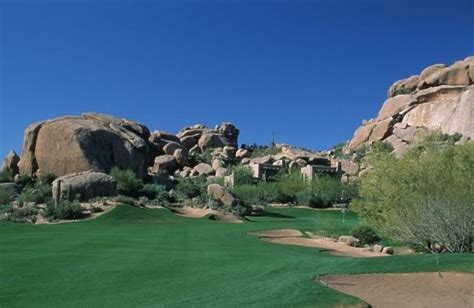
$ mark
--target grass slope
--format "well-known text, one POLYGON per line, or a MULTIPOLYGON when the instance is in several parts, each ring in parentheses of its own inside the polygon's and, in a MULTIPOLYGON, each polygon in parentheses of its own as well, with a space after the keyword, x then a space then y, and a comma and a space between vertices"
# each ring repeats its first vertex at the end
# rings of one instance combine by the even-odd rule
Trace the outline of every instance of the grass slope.
POLYGON ((311 231, 325 230, 330 236, 346 233, 356 222, 356 216, 346 212, 346 222, 342 224, 341 213, 333 211, 316 211, 308 209, 274 209, 269 217, 255 218, 243 224, 228 224, 215 222, 208 219, 194 219, 175 216, 167 210, 146 210, 123 205, 95 220, 67 224, 34 226, 0 223, 0 306, 50 306, 213 306, 331 306, 337 304, 358 304, 358 300, 314 283, 313 279, 316 275, 339 273, 436 271, 437 270, 474 271, 474 255, 416 255, 366 259, 332 256, 314 249, 265 243, 245 234, 250 231, 281 228, 292 228, 311 231))

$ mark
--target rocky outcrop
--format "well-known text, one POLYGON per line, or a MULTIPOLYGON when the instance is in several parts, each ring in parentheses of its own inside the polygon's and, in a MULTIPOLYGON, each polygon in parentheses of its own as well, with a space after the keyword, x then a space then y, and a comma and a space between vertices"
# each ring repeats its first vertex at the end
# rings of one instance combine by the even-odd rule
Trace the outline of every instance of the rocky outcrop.
POLYGON ((224 187, 218 184, 210 184, 207 188, 207 192, 209 197, 213 200, 217 202, 221 205, 227 207, 235 206, 237 203, 237 199, 224 187))
POLYGON ((414 76, 395 82, 388 91, 388 98, 384 103, 376 118, 369 121, 364 121, 363 125, 356 130, 354 136, 347 146, 344 152, 348 153, 365 145, 378 141, 384 141, 392 145, 396 155, 402 155, 416 139, 421 132, 438 129, 442 132, 448 134, 458 133, 463 135, 464 140, 474 139, 474 57, 469 57, 450 66, 438 64, 429 67, 422 71, 420 75, 414 76))
POLYGON ((12 183, 8 182, 6 183, 0 183, 0 190, 4 191, 9 197, 11 201, 12 200, 18 195, 21 190, 19 186, 15 183, 12 183))
POLYGON ((19 170, 21 174, 32 175, 41 170, 41 174, 51 174, 58 176, 90 170, 108 172, 114 166, 124 169, 131 169, 140 177, 145 177, 152 158, 148 140, 150 133, 146 127, 136 122, 96 113, 86 113, 79 116, 66 116, 32 124, 25 130, 22 155, 19 164, 19 170))
POLYGON ((113 177, 104 173, 89 171, 71 174, 60 177, 54 180, 52 184, 52 190, 53 200, 57 200, 62 199, 71 201, 77 198, 80 201, 87 201, 95 197, 112 196, 117 195, 117 184, 113 177))
POLYGON ((20 160, 20 158, 16 153, 16 152, 12 150, 8 154, 5 158, 2 165, 1 172, 9 173, 12 177, 19 173, 19 169, 18 164, 20 160))

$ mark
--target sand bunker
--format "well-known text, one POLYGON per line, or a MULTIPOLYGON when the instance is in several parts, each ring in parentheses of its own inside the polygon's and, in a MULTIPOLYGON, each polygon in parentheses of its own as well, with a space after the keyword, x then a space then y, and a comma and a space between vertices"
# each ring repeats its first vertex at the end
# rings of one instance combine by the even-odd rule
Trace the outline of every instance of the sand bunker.
POLYGON ((256 232, 251 232, 248 234, 264 238, 277 238, 296 237, 300 237, 303 235, 300 231, 291 229, 278 229, 274 230, 268 230, 256 232))
POLYGON ((334 289, 357 297, 365 301, 374 307, 474 307, 474 273, 458 273, 447 272, 443 273, 414 273, 392 274, 369 274, 347 275, 332 275, 319 277, 317 280, 327 286, 334 289))
POLYGON ((202 218, 208 215, 213 214, 220 213, 216 211, 211 209, 196 208, 186 207, 173 207, 169 209, 177 215, 180 216, 192 218, 202 218))
POLYGON ((300 231, 291 229, 279 229, 277 230, 269 230, 249 233, 249 235, 258 236, 263 241, 272 243, 316 248, 326 250, 330 253, 335 255, 357 257, 378 257, 389 256, 388 254, 370 251, 369 248, 361 248, 348 246, 345 243, 339 242, 332 238, 322 237, 314 235, 309 232, 305 233, 312 238, 304 238, 302 233, 300 231))
POLYGON ((206 216, 211 215, 209 217, 211 220, 229 223, 243 223, 236 215, 229 213, 225 213, 218 211, 210 209, 197 208, 185 207, 173 207, 169 209, 174 213, 179 216, 191 218, 202 218, 206 216))

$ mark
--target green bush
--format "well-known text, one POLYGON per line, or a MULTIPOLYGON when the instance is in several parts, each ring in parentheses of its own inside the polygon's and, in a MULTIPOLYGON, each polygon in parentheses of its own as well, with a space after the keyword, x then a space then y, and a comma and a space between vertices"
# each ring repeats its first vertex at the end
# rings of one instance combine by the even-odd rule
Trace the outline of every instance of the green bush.
POLYGON ((133 171, 128 169, 126 170, 122 170, 114 166, 109 174, 116 180, 117 184, 117 189, 120 194, 131 197, 135 198, 139 196, 144 182, 140 179, 138 179, 133 171))
POLYGON ((239 185, 248 185, 253 184, 255 183, 255 179, 253 177, 253 173, 251 169, 247 166, 236 166, 231 169, 231 173, 232 171, 234 175, 234 185, 238 186, 239 185))
POLYGON ((178 201, 183 201, 187 199, 192 199, 198 197, 202 195, 202 199, 207 200, 207 182, 206 177, 202 176, 191 178, 179 178, 175 187, 175 190, 177 194, 178 201))
POLYGON ((169 201, 169 196, 164 185, 146 184, 144 184, 140 192, 140 196, 143 196, 148 198, 148 199, 157 201, 161 203, 165 203, 169 201))
POLYGON ((360 180, 360 197, 352 203, 352 207, 371 225, 394 239, 422 246, 429 251, 437 251, 436 247, 441 247, 450 252, 467 252, 472 250, 472 243, 474 236, 474 144, 453 145, 451 140, 440 141, 436 134, 426 139, 399 159, 388 153, 375 153, 367 158, 366 163, 371 166, 371 171, 363 175, 360 180))
POLYGON ((24 204, 28 202, 34 202, 38 204, 46 203, 50 200, 52 196, 51 185, 47 183, 43 183, 38 181, 31 187, 28 185, 20 194, 17 198, 20 204, 24 204))
POLYGON ((191 154, 191 160, 196 164, 202 163, 211 164, 213 158, 213 154, 214 149, 207 149, 203 151, 205 152, 199 153, 195 152, 191 154))
POLYGON ((0 183, 12 182, 13 180, 12 174, 9 172, 3 171, 1 172, 0 173, 0 183))
POLYGON ((263 202, 262 198, 261 193, 259 189, 256 185, 242 185, 240 186, 236 186, 232 189, 232 193, 239 199, 242 204, 249 206, 259 204, 263 202))
POLYGON ((372 227, 365 225, 356 225, 351 231, 351 235, 355 237, 360 240, 361 245, 370 244, 374 244, 380 241, 381 240, 380 236, 377 233, 372 227))
POLYGON ((35 208, 28 206, 17 207, 10 204, 0 205, 0 220, 9 221, 19 223, 34 223, 36 220, 37 211, 35 208))
POLYGON ((34 178, 27 175, 19 175, 16 180, 16 182, 20 187, 22 189, 29 188, 33 187, 35 183, 35 179, 34 178))
POLYGON ((300 173, 296 172, 290 173, 292 174, 281 173, 275 177, 275 181, 278 192, 279 197, 278 201, 286 203, 289 202, 296 202, 298 193, 305 188, 305 183, 302 179, 300 173))
POLYGON ((9 203, 10 203, 11 199, 9 194, 5 189, 1 188, 0 189, 0 205, 5 205, 9 203))
POLYGON ((261 201, 261 204, 265 204, 278 202, 282 199, 279 193, 278 188, 275 182, 268 182, 262 181, 257 184, 257 187, 261 201))
POLYGON ((61 200, 57 205, 51 201, 46 204, 46 207, 43 213, 44 217, 48 218, 50 220, 59 220, 63 219, 68 220, 79 219, 83 218, 87 216, 84 212, 84 210, 80 204, 77 200, 71 202, 67 200, 61 200))
POLYGON ((122 195, 118 195, 115 199, 116 202, 122 204, 135 205, 135 200, 134 198, 122 195))
POLYGON ((269 155, 275 155, 281 152, 282 151, 278 148, 273 146, 271 147, 266 147, 258 148, 254 148, 251 152, 250 158, 254 158, 261 157, 269 155))

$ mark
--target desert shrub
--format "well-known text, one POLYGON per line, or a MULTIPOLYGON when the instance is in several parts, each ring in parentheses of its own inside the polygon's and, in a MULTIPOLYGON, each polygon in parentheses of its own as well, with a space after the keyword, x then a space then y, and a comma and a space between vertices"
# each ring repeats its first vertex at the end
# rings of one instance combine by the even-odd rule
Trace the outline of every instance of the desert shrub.
POLYGON ((119 195, 115 197, 115 201, 118 203, 131 205, 135 205, 135 200, 134 198, 122 195, 119 195))
POLYGON ((51 201, 46 204, 46 207, 43 212, 44 217, 50 220, 59 220, 64 219, 66 220, 79 219, 83 218, 87 216, 84 212, 84 210, 77 200, 74 201, 62 200, 57 204, 51 201))
POLYGON ((193 152, 190 156, 190 159, 196 164, 202 163, 211 164, 213 157, 213 153, 214 149, 210 149, 212 148, 204 150, 202 153, 193 152))
POLYGON ((324 202, 320 198, 320 197, 316 195, 313 185, 306 185, 308 186, 298 192, 296 196, 298 205, 301 205, 310 207, 321 208, 325 206, 324 202))
POLYGON ((279 153, 280 153, 281 150, 278 148, 274 146, 266 147, 257 147, 257 146, 252 149, 251 148, 251 153, 250 157, 253 158, 262 157, 268 155, 275 155, 279 153))
POLYGON ((17 198, 20 204, 24 204, 28 202, 34 202, 39 204, 42 203, 47 203, 51 199, 52 193, 50 184, 37 181, 32 187, 29 185, 23 190, 17 198))
POLYGON ((52 183, 55 179, 55 175, 53 174, 44 174, 46 175, 41 175, 37 180, 37 182, 45 184, 47 184, 51 185, 52 183))
POLYGON ((207 191, 207 182, 205 176, 198 176, 200 177, 188 178, 179 178, 175 187, 176 192, 178 201, 182 201, 186 199, 192 199, 204 194, 203 199, 207 199, 206 195, 207 191))
POLYGON ((0 205, 4 205, 10 203, 11 200, 10 195, 5 189, 1 188, 0 189, 0 205))
POLYGON ((34 223, 36 220, 37 210, 30 206, 21 206, 23 207, 14 206, 10 204, 0 205, 0 220, 10 221, 18 223, 34 223))
POLYGON ((472 250, 472 244, 474 237, 474 144, 453 145, 451 141, 440 142, 438 136, 431 136, 423 141, 420 146, 414 147, 398 160, 391 154, 382 152, 369 156, 366 161, 373 169, 361 177, 360 190, 360 197, 353 202, 353 208, 369 223, 385 234, 395 239, 421 246, 430 251, 437 251, 439 246, 450 252, 466 252, 472 250))
POLYGON ((367 225, 356 225, 351 231, 351 235, 359 239, 362 245, 369 244, 374 244, 380 241, 381 239, 380 237, 375 230, 375 229, 367 225))
POLYGON ((232 171, 234 175, 234 185, 246 185, 253 184, 256 182, 255 181, 253 177, 253 173, 251 169, 247 166, 236 166, 231 169, 231 173, 232 171))
POLYGON ((275 182, 266 182, 262 181, 257 184, 257 187, 261 201, 260 204, 265 204, 277 202, 281 199, 282 199, 279 193, 278 188, 275 182))
POLYGON ((13 178, 11 172, 3 171, 1 171, 0 174, 0 183, 12 182, 13 178))
POLYGON ((292 174, 287 174, 282 172, 275 177, 275 181, 278 192, 280 202, 293 202, 297 201, 297 197, 296 197, 299 192, 305 188, 305 183, 302 179, 300 173, 296 172, 290 173, 292 174))
POLYGON ((340 142, 333 146, 332 150, 336 158, 345 159, 350 158, 350 155, 344 154, 344 147, 346 146, 346 142, 340 142))
POLYGON ((34 178, 27 175, 19 175, 16 180, 16 182, 22 189, 29 188, 33 187, 35 183, 35 179, 34 178))
POLYGON ((239 186, 236 186, 232 189, 232 193, 239 199, 242 204, 250 206, 253 205, 260 204, 262 200, 259 188, 255 185, 243 185, 239 186))
POLYGON ((166 190, 165 186, 161 185, 148 184, 144 184, 142 188, 139 195, 147 197, 148 199, 157 201, 161 203, 164 203, 169 201, 169 196, 167 191, 166 190))
POLYGON ((116 180, 117 184, 117 189, 120 194, 131 197, 135 198, 139 196, 141 190, 144 182, 140 179, 138 179, 133 171, 128 169, 126 170, 122 170, 114 166, 109 174, 116 180))

